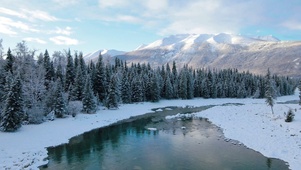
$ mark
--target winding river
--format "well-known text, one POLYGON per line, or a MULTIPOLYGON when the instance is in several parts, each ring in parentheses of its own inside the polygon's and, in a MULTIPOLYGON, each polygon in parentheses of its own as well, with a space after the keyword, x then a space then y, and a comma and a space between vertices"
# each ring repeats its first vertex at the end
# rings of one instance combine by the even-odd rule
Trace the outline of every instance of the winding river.
POLYGON ((117 123, 107 127, 99 128, 75 137, 71 139, 68 144, 61 145, 54 147, 48 148, 49 160, 49 164, 39 168, 42 169, 54 170, 61 169, 75 169, 96 170, 100 169, 117 170, 121 169, 148 170, 181 169, 194 170, 258 170, 285 170, 289 168, 284 161, 265 157, 260 153, 247 148, 242 144, 236 141, 225 139, 221 129, 212 124, 205 119, 193 117, 189 118, 184 117, 180 118, 166 119, 161 116, 152 115, 128 121, 117 123))

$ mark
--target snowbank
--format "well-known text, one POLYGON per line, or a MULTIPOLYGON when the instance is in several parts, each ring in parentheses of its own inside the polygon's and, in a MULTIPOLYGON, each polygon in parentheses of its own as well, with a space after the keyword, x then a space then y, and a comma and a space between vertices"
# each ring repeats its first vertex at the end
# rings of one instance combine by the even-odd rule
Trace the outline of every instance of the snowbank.
MULTIPOLYGON (((93 129, 109 125, 120 120, 150 112, 152 108, 171 106, 192 106, 219 105, 229 103, 242 103, 245 105, 235 105, 217 106, 196 114, 199 116, 206 117, 215 124, 223 128, 226 137, 238 140, 247 146, 260 152, 269 157, 279 158, 287 161, 292 169, 298 169, 301 165, 301 132, 301 112, 299 109, 295 117, 295 121, 291 123, 285 123, 283 119, 283 112, 288 110, 287 106, 294 109, 300 107, 296 104, 278 105, 275 106, 275 116, 270 115, 270 108, 264 104, 264 100, 260 99, 195 99, 191 100, 163 100, 157 103, 143 103, 122 105, 119 110, 100 110, 95 114, 88 115, 86 114, 78 114, 75 118, 71 117, 63 119, 58 119, 38 125, 25 125, 18 131, 14 133, 8 133, 0 132, 0 169, 38 169, 37 167, 47 163, 47 152, 46 147, 59 145, 66 142, 72 137, 93 129), (282 118, 275 119, 278 115, 282 118)), ((298 95, 279 98, 278 101, 298 100, 298 95)))
POLYGON ((276 104, 274 107, 275 115, 272 115, 270 108, 263 103, 259 103, 257 104, 248 104, 237 106, 219 106, 197 113, 197 116, 208 118, 212 123, 222 128, 226 138, 234 139, 239 141, 249 148, 258 151, 267 157, 278 158, 288 162, 290 169, 299 170, 301 166, 301 113, 300 106, 296 104, 276 104), (290 123, 286 123, 285 120, 284 112, 287 112, 289 108, 297 109, 296 115, 294 121, 290 123))

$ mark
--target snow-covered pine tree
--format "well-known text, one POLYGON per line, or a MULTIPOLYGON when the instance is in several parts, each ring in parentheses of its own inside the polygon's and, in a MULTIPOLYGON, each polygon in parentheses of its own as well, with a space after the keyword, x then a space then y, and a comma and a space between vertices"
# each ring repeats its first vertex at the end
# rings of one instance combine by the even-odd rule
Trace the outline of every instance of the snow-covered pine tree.
MULTIPOLYGON (((19 74, 13 81, 10 89, 8 92, 4 107, 0 117, 0 130, 8 132, 15 131, 19 128, 21 127, 22 120, 24 115, 23 107, 22 92, 22 86, 19 74)), ((7 76, 11 76, 11 73, 10 75, 7 76)))
POLYGON ((159 86, 158 77, 156 76, 160 76, 154 72, 151 76, 150 83, 151 83, 150 86, 151 87, 150 90, 150 100, 153 102, 158 102, 160 98, 160 90, 159 86))
POLYGON ((74 81, 75 74, 75 70, 73 62, 73 59, 69 48, 69 51, 67 53, 67 61, 66 72, 65 82, 64 84, 65 86, 64 89, 66 93, 68 91, 70 86, 73 85, 74 81))
POLYGON ((74 85, 72 87, 70 94, 69 99, 73 101, 77 100, 81 101, 83 97, 85 82, 85 78, 82 73, 83 73, 81 69, 81 67, 79 64, 76 70, 76 75, 74 81, 74 85))
POLYGON ((105 69, 103 61, 103 57, 102 57, 101 53, 99 53, 98 62, 97 60, 95 71, 96 71, 95 74, 94 80, 92 80, 93 85, 92 85, 95 95, 98 96, 99 99, 98 99, 101 103, 105 98, 105 91, 106 93, 105 84, 105 69))
POLYGON ((49 54, 47 50, 45 50, 43 61, 43 65, 45 70, 45 82, 44 80, 45 84, 47 90, 49 86, 49 84, 52 79, 51 65, 50 58, 49 54))
POLYGON ((273 114, 274 114, 273 107, 275 103, 274 100, 275 96, 275 92, 273 86, 271 78, 271 74, 269 68, 267 72, 265 79, 266 77, 266 86, 265 90, 266 88, 265 95, 266 101, 265 101, 267 105, 271 107, 272 113, 273 114))
POLYGON ((165 94, 164 95, 166 99, 171 99, 173 95, 173 90, 172 92, 173 88, 171 83, 170 74, 171 73, 167 73, 166 75, 165 84, 164 86, 165 90, 164 89, 165 94))
POLYGON ((206 78, 202 81, 202 86, 201 84, 202 90, 202 96, 200 97, 209 98, 210 98, 210 92, 208 86, 209 88, 210 82, 209 84, 209 80, 210 79, 206 78))
POLYGON ((54 102, 54 113, 57 118, 61 118, 64 117, 64 116, 67 112, 65 101, 63 97, 63 91, 62 82, 58 81, 57 80, 56 87, 54 102))
POLYGON ((13 73, 13 65, 15 61, 15 58, 11 53, 10 47, 8 50, 6 60, 5 58, 6 63, 4 67, 4 68, 6 72, 10 72, 13 73))
POLYGON ((193 74, 191 69, 189 69, 186 71, 187 79, 187 99, 192 99, 194 96, 194 83, 193 74))
POLYGON ((74 66, 75 70, 76 70, 79 64, 79 58, 77 52, 78 51, 75 51, 74 56, 74 66))
POLYGON ((125 103, 131 103, 131 87, 128 76, 126 71, 125 70, 122 76, 121 89, 121 94, 122 102, 125 103))
POLYGON ((81 68, 82 72, 82 75, 85 76, 86 76, 87 72, 87 67, 83 58, 83 53, 81 52, 79 52, 79 57, 78 62, 80 63, 78 63, 81 68))
POLYGON ((56 81, 59 80, 62 82, 64 81, 64 76, 62 66, 61 64, 58 64, 55 72, 55 77, 56 81))
POLYGON ((91 79, 89 75, 88 75, 86 79, 86 81, 84 91, 84 96, 82 101, 83 103, 83 112, 90 114, 90 113, 94 113, 96 110, 97 106, 96 102, 96 98, 93 92, 92 86, 91 83, 91 79))
POLYGON ((179 76, 179 97, 182 99, 187 99, 187 76, 185 67, 180 71, 179 76))
POLYGON ((132 96, 131 98, 132 102, 142 102, 143 100, 143 95, 144 97, 143 90, 143 85, 141 79, 141 77, 137 75, 133 77, 131 86, 132 88, 132 96))
POLYGON ((105 106, 109 109, 117 109, 118 107, 118 100, 119 102, 118 97, 119 99, 118 93, 119 95, 118 88, 118 80, 116 75, 113 75, 110 80, 111 80, 109 85, 108 92, 106 99, 104 105, 105 103, 105 106))
POLYGON ((177 62, 173 61, 172 70, 172 75, 171 80, 173 87, 173 98, 178 98, 179 96, 179 78, 177 70, 176 63, 177 62))

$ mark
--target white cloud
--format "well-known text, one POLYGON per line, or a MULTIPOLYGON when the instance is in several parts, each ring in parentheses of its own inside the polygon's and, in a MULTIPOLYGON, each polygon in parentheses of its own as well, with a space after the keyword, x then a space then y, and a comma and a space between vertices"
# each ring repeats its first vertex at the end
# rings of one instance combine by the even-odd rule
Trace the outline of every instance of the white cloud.
POLYGON ((67 26, 68 27, 62 28, 64 29, 57 27, 56 26, 56 30, 54 32, 57 34, 67 35, 71 35, 72 33, 72 28, 67 26))
POLYGON ((155 11, 166 10, 167 7, 168 9, 168 0, 149 0, 145 2, 144 5, 150 10, 155 11))
POLYGON ((55 43, 57 45, 78 45, 79 43, 80 42, 76 39, 71 38, 64 36, 54 36, 56 37, 51 37, 50 40, 51 41, 55 43))
POLYGON ((26 16, 21 14, 21 13, 14 11, 13 10, 1 7, 0 8, 0 13, 2 13, 8 15, 14 16, 25 19, 28 18, 26 16))
POLYGON ((78 2, 79 4, 79 0, 52 0, 53 2, 61 7, 65 7, 77 4, 78 2))
POLYGON ((124 7, 128 5, 130 5, 131 2, 128 2, 132 0, 99 0, 99 7, 102 8, 106 8, 110 7, 117 8, 124 7))
POLYGON ((28 37, 23 39, 23 40, 30 42, 35 42, 41 44, 47 44, 47 42, 39 38, 28 37))
MULTIPOLYGON (((26 24, 20 21, 15 21, 9 18, 3 17, 0 16, 0 22, 3 28, 5 26, 7 29, 12 30, 12 28, 14 28, 18 29, 22 31, 36 32, 40 32, 40 31, 34 28, 33 28, 26 24)), ((17 32, 13 31, 11 33, 15 32, 15 33, 17 32)))
POLYGON ((11 27, 1 24, 0 25, 0 33, 6 34, 12 36, 12 35, 16 35, 18 33, 14 31, 10 28, 11 27))
POLYGON ((14 16, 20 18, 25 19, 32 22, 37 20, 46 21, 58 21, 59 19, 54 16, 51 15, 44 11, 36 10, 21 9, 21 11, 17 11, 19 12, 6 8, 0 7, 0 13, 2 13, 7 15, 14 16))
POLYGON ((250 26, 259 27, 275 27, 275 25, 279 24, 279 18, 286 18, 284 17, 279 17, 275 19, 274 15, 280 15, 282 9, 276 7, 283 5, 285 2, 278 2, 273 4, 259 0, 248 0, 244 1, 236 0, 179 0, 175 1, 165 0, 149 0, 145 1, 123 0, 99 0, 99 7, 102 9, 98 11, 99 18, 106 21, 136 23, 141 24, 141 26, 156 30, 159 33, 164 35, 168 34, 187 33, 211 33, 228 32, 237 33, 242 29, 250 26))
POLYGON ((27 17, 28 19, 33 21, 35 20, 50 21, 58 21, 59 19, 55 17, 50 15, 46 12, 38 10, 35 10, 31 11, 33 10, 22 9, 22 10, 27 17))
POLYGON ((133 23, 140 23, 141 21, 141 19, 140 18, 128 15, 121 15, 117 16, 116 20, 119 21, 133 23))

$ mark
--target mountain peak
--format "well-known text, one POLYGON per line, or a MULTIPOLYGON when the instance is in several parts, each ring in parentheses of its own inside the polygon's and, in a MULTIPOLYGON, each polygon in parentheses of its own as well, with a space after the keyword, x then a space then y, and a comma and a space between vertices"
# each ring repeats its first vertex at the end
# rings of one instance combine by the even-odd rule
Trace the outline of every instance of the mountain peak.
POLYGON ((87 54, 82 58, 85 58, 83 59, 87 61, 96 60, 98 58, 99 54, 100 52, 102 56, 109 57, 113 57, 119 55, 125 54, 127 52, 121 51, 120 51, 112 49, 108 50, 109 49, 103 49, 101 50, 97 50, 93 52, 87 54))
POLYGON ((139 48, 139 50, 146 49, 153 49, 157 48, 164 49, 174 49, 174 48, 178 49, 184 47, 182 48, 186 49, 190 48, 193 44, 193 46, 198 46, 202 44, 203 43, 208 43, 213 45, 220 44, 235 44, 244 46, 249 45, 252 43, 265 41, 270 42, 276 42, 280 41, 280 40, 273 36, 265 36, 251 37, 226 33, 220 33, 218 34, 181 34, 171 35, 162 39, 155 41, 154 42, 147 45, 139 48))

